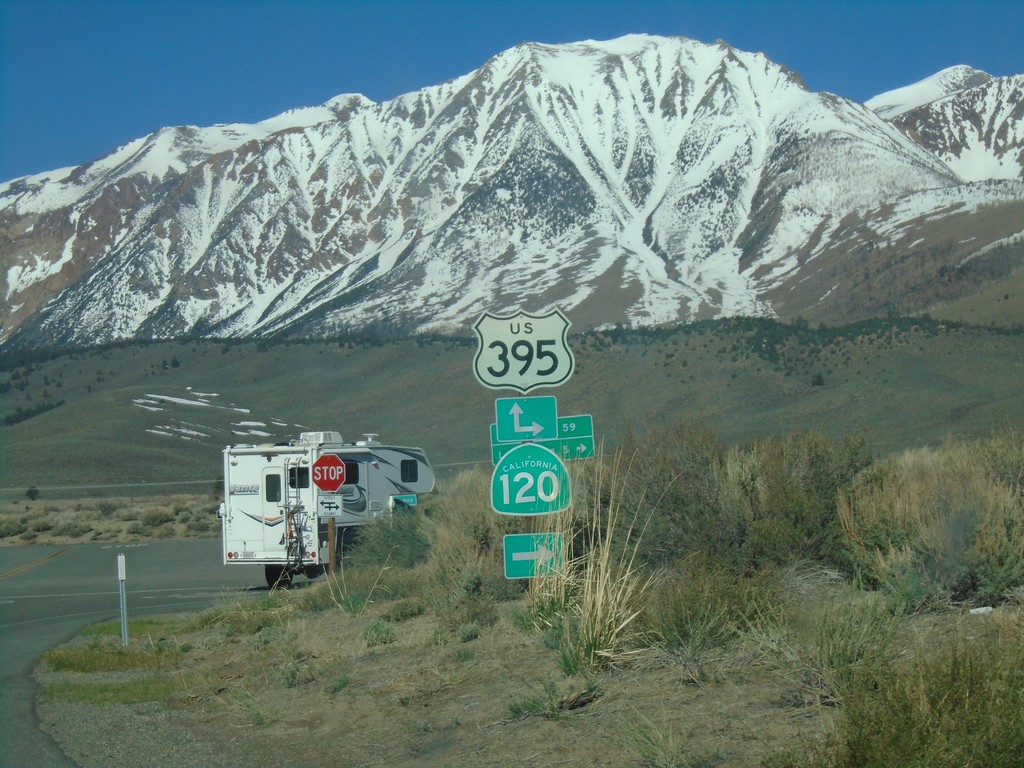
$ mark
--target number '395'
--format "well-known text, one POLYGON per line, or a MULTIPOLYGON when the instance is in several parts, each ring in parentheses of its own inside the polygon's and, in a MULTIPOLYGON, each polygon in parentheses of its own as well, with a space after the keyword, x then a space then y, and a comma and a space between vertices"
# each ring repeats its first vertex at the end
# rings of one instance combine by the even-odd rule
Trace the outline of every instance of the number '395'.
POLYGON ((538 376, 549 376, 557 370, 559 365, 559 358, 556 352, 558 341, 554 339, 539 339, 535 341, 521 339, 514 342, 510 347, 503 341, 493 341, 487 347, 496 353, 495 364, 487 366, 487 373, 498 378, 505 377, 515 365, 517 375, 522 376, 531 370, 531 366, 538 366, 533 372, 538 376))

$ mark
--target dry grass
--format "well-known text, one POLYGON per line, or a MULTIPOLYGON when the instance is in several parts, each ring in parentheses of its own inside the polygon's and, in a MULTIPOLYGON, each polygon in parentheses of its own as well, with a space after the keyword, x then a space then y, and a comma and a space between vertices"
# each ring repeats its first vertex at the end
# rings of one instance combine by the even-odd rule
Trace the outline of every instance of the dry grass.
POLYGON ((642 623, 638 620, 657 581, 655 574, 638 560, 637 552, 643 536, 646 519, 643 503, 623 509, 631 460, 620 450, 608 461, 598 457, 573 474, 573 504, 557 518, 554 528, 574 550, 562 572, 546 572, 531 585, 533 610, 539 624, 561 632, 559 648, 563 670, 569 674, 591 674, 601 669, 624 665, 649 646, 642 623))
POLYGON ((1000 601, 1007 592, 1021 586, 1024 576, 1024 493, 1019 478, 1024 476, 1024 440, 1019 433, 1008 432, 979 443, 947 443, 941 447, 907 451, 882 463, 839 499, 837 513, 858 561, 859 574, 870 585, 880 585, 904 608, 914 609, 926 603, 952 599, 979 602, 1000 601))
POLYGON ((0 505, 0 545, 41 544, 62 544, 109 541, 139 541, 166 538, 204 538, 220 535, 220 521, 216 515, 218 502, 209 496, 197 495, 175 495, 160 497, 99 499, 67 501, 9 501, 0 505))
MULTIPOLYGON (((140 700, 136 676, 190 683, 169 685, 163 706, 192 737, 224 754, 237 748, 240 728, 248 735, 238 761, 285 761, 303 746, 318 744, 318 759, 339 765, 503 765, 507 764, 812 766, 924 764, 915 755, 934 756, 923 737, 916 753, 900 752, 899 733, 926 734, 939 721, 942 743, 982 764, 1013 765, 985 758, 1017 745, 1020 733, 1021 580, 1007 580, 1021 563, 1020 486, 1013 486, 1021 444, 1001 438, 977 444, 954 444, 902 454, 866 470, 828 513, 840 518, 862 580, 854 583, 820 561, 746 570, 698 551, 657 549, 657 564, 642 559, 649 518, 669 503, 691 503, 672 512, 681 523, 716 523, 713 503, 759 513, 771 511, 763 499, 784 497, 786 474, 800 473, 806 488, 812 457, 827 468, 847 466, 817 440, 729 453, 717 486, 705 482, 714 475, 695 461, 689 476, 702 494, 675 494, 662 477, 687 478, 668 462, 668 474, 638 472, 633 452, 572 465, 573 505, 560 515, 528 520, 496 515, 489 509, 487 473, 477 469, 451 479, 410 525, 381 529, 354 550, 337 577, 217 609, 173 630, 175 646, 190 648, 159 669, 123 669, 124 703, 140 700), (504 579, 501 538, 505 533, 553 530, 566 541, 566 568, 526 583, 504 579), (1004 577, 1000 608, 974 616, 938 595, 939 579, 963 572, 934 566, 938 555, 958 555, 982 585, 1004 577), (929 613, 897 611, 915 586, 932 588, 929 613), (391 557, 422 537, 430 550, 410 566, 396 567, 391 557), (972 713, 961 724, 941 696, 945 684, 961 711, 972 713), (1010 709, 980 706, 979 699, 1007 703, 1010 709), (763 487, 743 496, 744 478, 763 487)), ((63 695, 44 699, 53 708, 86 691, 85 681, 60 675, 95 676, 105 701, 117 701, 108 672, 56 673, 41 674, 44 687, 65 686, 63 695)), ((100 656, 117 654, 94 643, 100 656)))

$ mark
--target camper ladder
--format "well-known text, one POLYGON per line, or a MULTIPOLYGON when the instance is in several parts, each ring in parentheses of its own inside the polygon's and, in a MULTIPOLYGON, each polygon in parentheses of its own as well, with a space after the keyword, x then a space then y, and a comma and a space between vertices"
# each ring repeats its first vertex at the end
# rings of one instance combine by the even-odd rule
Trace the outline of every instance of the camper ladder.
POLYGON ((285 486, 284 509, 286 527, 285 534, 287 541, 286 546, 287 568, 299 570, 303 567, 304 554, 303 550, 304 544, 303 530, 307 521, 307 515, 302 503, 300 485, 298 479, 300 460, 285 459, 285 471, 287 479, 285 486))

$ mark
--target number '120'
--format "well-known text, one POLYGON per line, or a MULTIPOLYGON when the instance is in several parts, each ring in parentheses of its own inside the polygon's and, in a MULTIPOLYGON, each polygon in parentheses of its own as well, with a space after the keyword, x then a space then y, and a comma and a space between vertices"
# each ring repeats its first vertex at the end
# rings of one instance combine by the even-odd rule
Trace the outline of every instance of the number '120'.
MULTIPOLYGON (((515 497, 515 504, 529 504, 534 503, 539 499, 547 504, 553 502, 559 497, 560 485, 557 475, 553 471, 546 470, 538 474, 536 478, 528 472, 523 471, 516 474, 513 479, 518 488, 515 497), (532 492, 536 486, 536 494, 532 492)), ((512 503, 510 478, 508 474, 503 474, 499 477, 505 506, 512 503)))

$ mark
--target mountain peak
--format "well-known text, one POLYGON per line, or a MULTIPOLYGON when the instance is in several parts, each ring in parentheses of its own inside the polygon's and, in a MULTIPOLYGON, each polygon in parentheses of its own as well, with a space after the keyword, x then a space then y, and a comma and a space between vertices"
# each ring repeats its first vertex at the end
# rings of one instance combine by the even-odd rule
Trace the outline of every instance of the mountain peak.
POLYGON ((866 106, 884 119, 891 119, 910 110, 917 108, 992 80, 992 76, 985 72, 966 65, 957 65, 942 70, 918 82, 879 94, 865 102, 866 106))
MULTIPOLYGON (((911 132, 844 98, 808 91, 796 75, 762 55, 719 43, 638 34, 564 44, 520 43, 466 75, 379 103, 351 93, 256 123, 160 129, 79 168, 0 187, 0 292, 0 345, 86 344, 125 338, 320 336, 367 327, 402 333, 464 331, 480 311, 564 309, 578 328, 623 323, 646 326, 736 314, 849 320, 909 302, 886 291, 901 284, 865 259, 919 254, 906 265, 927 263, 929 280, 1009 235, 970 214, 986 201, 1009 207, 1004 219, 1020 228, 1018 187, 967 188, 942 155, 925 149, 926 124, 911 132), (927 228, 952 209, 964 218, 952 247, 927 228)), ((989 76, 968 68, 951 68, 925 81, 934 99, 951 92, 972 96, 989 88, 962 89, 989 76)), ((988 112, 1019 102, 992 92, 988 112)), ((1007 143, 988 142, 970 151, 994 154, 1007 143)))

